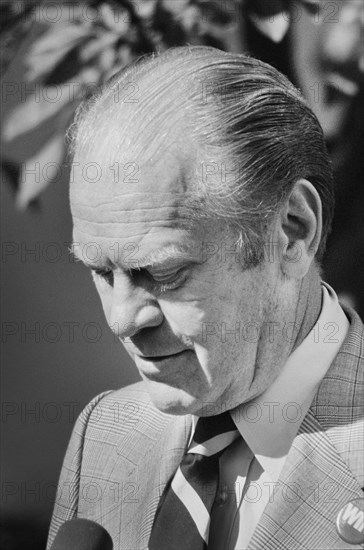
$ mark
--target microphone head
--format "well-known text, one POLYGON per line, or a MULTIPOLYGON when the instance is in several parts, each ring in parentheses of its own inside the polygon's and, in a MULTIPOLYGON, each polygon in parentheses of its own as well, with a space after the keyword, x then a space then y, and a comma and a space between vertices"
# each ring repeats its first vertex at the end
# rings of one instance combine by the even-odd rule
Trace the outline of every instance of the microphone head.
POLYGON ((54 540, 51 550, 113 550, 113 545, 111 537, 105 528, 93 521, 87 520, 88 519, 77 518, 65 522, 61 526, 54 540))

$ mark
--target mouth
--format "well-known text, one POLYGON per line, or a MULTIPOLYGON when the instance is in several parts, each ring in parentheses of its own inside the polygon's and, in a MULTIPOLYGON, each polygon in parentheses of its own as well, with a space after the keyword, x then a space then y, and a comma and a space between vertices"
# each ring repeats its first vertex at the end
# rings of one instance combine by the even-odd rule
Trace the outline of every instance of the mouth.
POLYGON ((192 355, 195 351, 187 349, 174 354, 159 356, 141 356, 139 355, 135 356, 135 363, 142 377, 150 380, 167 382, 167 380, 171 381, 171 377, 177 376, 181 369, 186 370, 186 368, 191 368, 195 364, 192 355))
POLYGON ((180 356, 188 351, 192 351, 190 350, 183 350, 183 351, 172 354, 160 356, 139 356, 139 358, 145 361, 155 363, 160 363, 168 359, 171 359, 176 358, 180 356))

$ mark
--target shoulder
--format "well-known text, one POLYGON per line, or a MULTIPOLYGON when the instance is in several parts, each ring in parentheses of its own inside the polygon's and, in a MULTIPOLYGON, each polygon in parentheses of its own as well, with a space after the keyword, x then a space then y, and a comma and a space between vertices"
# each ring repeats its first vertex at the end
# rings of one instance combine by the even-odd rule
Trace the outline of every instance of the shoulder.
POLYGON ((316 409, 317 414, 321 417, 319 407, 330 404, 335 408, 336 407, 335 414, 331 414, 326 418, 326 422, 336 422, 344 414, 348 418, 345 412, 348 408, 353 411, 350 416, 353 420, 356 415, 363 416, 362 403, 364 388, 364 326, 358 314, 353 310, 349 308, 343 308, 350 322, 350 326, 345 339, 336 357, 324 378, 320 386, 313 405, 316 409))
POLYGON ((364 465, 363 461, 364 451, 364 412, 363 408, 364 390, 364 326, 359 316, 354 310, 345 307, 344 310, 350 322, 350 328, 336 358, 329 369, 320 386, 311 407, 312 412, 318 420, 337 450, 361 485, 364 486, 364 465))
POLYGON ((100 421, 105 421, 109 418, 117 416, 119 421, 130 419, 132 417, 136 420, 142 415, 150 413, 159 415, 162 417, 170 416, 159 411, 153 405, 143 382, 139 382, 120 389, 102 393, 91 400, 80 415, 86 418, 87 422, 100 421))
POLYGON ((82 438, 86 441, 90 439, 111 444, 116 443, 131 433, 135 438, 139 434, 144 434, 149 431, 155 433, 162 432, 167 425, 172 425, 177 417, 160 412, 153 404, 143 382, 138 383, 113 391, 105 392, 95 397, 85 408, 81 413, 76 423, 75 430, 79 434, 82 430, 82 438))
POLYGON ((119 415, 127 417, 133 414, 135 416, 149 408, 153 408, 149 395, 142 381, 117 390, 111 390, 100 393, 91 400, 82 411, 79 416, 77 422, 83 425, 107 419, 113 411, 117 411, 119 415))
POLYGON ((361 382, 364 380, 363 372, 364 352, 364 326, 361 319, 355 310, 346 306, 342 306, 350 322, 350 327, 347 335, 339 353, 347 354, 347 360, 351 355, 358 368, 357 373, 361 382))

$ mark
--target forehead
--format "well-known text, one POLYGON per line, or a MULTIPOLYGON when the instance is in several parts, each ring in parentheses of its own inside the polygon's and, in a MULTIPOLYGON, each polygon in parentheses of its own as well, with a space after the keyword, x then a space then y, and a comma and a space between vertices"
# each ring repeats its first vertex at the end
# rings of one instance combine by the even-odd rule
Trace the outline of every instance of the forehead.
POLYGON ((191 199, 191 181, 195 167, 194 158, 171 148, 163 154, 144 160, 141 155, 133 157, 132 151, 124 151, 119 160, 113 160, 110 151, 106 156, 102 149, 93 148, 92 152, 76 154, 72 171, 70 199, 74 226, 74 241, 84 245, 91 242, 95 242, 106 251, 117 245, 118 249, 125 249, 130 245, 138 248, 141 257, 147 255, 153 250, 159 250, 166 246, 191 244, 196 233, 196 228, 201 225, 196 219, 196 204, 191 199))

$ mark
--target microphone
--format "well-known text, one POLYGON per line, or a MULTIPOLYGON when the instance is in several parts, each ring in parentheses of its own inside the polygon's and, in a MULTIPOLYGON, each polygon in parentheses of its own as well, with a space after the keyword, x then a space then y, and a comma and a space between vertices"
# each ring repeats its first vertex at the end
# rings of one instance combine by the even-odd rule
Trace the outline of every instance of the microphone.
POLYGON ((57 534, 51 547, 51 550, 113 550, 113 543, 110 534, 102 526, 95 522, 90 520, 78 518, 76 519, 69 520, 62 524, 57 534))

